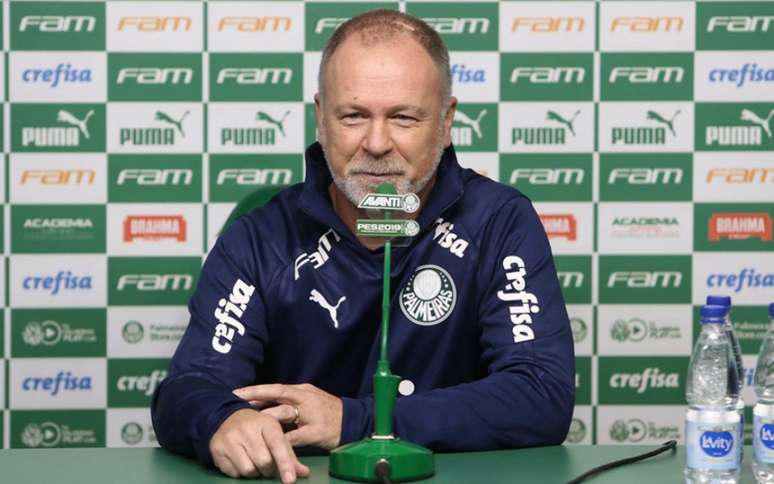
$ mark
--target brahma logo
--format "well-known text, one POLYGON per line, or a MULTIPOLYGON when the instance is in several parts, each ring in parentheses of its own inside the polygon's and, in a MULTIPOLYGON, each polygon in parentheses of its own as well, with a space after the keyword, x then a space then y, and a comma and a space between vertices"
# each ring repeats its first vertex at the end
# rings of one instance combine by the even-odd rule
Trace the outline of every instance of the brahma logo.
POLYGON ((220 19, 217 28, 218 32, 232 30, 251 33, 260 32, 269 32, 290 31, 292 27, 292 18, 285 16, 264 16, 260 17, 242 16, 228 16, 220 19))
POLYGON ((564 238, 570 241, 575 241, 577 238, 577 220, 573 214, 540 214, 539 216, 545 231, 549 239, 564 238))
POLYGON ((92 185, 96 175, 96 171, 89 169, 75 169, 65 170, 50 169, 46 170, 24 170, 21 175, 20 180, 20 185, 32 184, 34 182, 41 185, 82 185, 80 184, 92 185))
POLYGON ((718 241, 722 238, 727 238, 731 240, 744 240, 752 238, 758 238, 762 241, 772 241, 772 218, 770 214, 766 213, 713 213, 709 220, 708 237, 710 241, 718 241))
POLYGON ((705 127, 705 142, 707 146, 759 146, 763 144, 763 134, 765 133, 767 139, 772 139, 771 120, 774 116, 774 109, 771 109, 766 117, 761 117, 751 109, 743 108, 738 119, 753 125, 709 125, 705 127))
POLYGON ((93 32, 96 26, 97 20, 95 16, 79 15, 28 15, 21 18, 19 25, 18 32, 25 32, 29 30, 42 33, 85 32, 93 32))
POLYGON ((132 31, 144 33, 155 32, 186 32, 190 30, 192 26, 192 18, 187 16, 125 16, 119 18, 117 30, 120 32, 127 31, 132 31))
POLYGON ((88 126, 88 122, 94 114, 94 110, 89 110, 81 119, 68 110, 62 109, 57 112, 56 118, 56 122, 64 124, 68 126, 23 126, 21 129, 21 145, 24 147, 79 147, 82 141, 81 136, 87 140, 91 138, 88 126))
POLYGON ((708 78, 710 83, 729 83, 738 88, 744 86, 746 82, 753 83, 769 83, 774 82, 774 68, 768 67, 758 67, 757 63, 753 62, 752 64, 748 63, 744 63, 741 67, 736 69, 718 68, 714 68, 709 70, 708 78))
POLYGON ((732 288, 736 294, 747 288, 774 288, 774 273, 759 273, 753 268, 742 268, 738 274, 717 273, 711 274, 707 277, 706 283, 708 287, 715 288, 732 288))
POLYGON ((537 314, 540 310, 539 301, 535 294, 526 291, 526 278, 527 274, 525 262, 519 256, 506 256, 503 260, 502 265, 505 270, 506 279, 510 282, 501 290, 497 294, 499 300, 506 302, 520 301, 521 305, 514 305, 507 307, 513 328, 514 343, 519 343, 534 340, 534 331, 531 326, 533 323, 532 314, 537 314))
POLYGON ((511 32, 523 31, 527 31, 540 34, 543 33, 568 32, 582 32, 585 28, 585 20, 581 17, 563 17, 515 17, 511 23, 511 32))
POLYGON ((181 242, 186 242, 186 221, 182 215, 130 215, 124 220, 123 229, 124 227, 123 240, 126 242, 131 242, 136 239, 141 239, 153 241, 164 239, 171 239, 181 242))
POLYGON ((611 32, 623 31, 641 33, 668 32, 682 32, 686 21, 681 17, 677 16, 657 16, 653 17, 639 16, 633 17, 623 16, 613 18, 610 27, 611 32))
POLYGON ((80 291, 92 289, 92 277, 89 275, 78 275, 69 270, 63 271, 59 270, 55 276, 27 276, 22 281, 22 288, 26 291, 42 291, 54 295, 59 294, 60 290, 65 291, 80 291))
POLYGON ((681 112, 678 108, 671 115, 663 115, 654 110, 648 110, 645 116, 646 120, 652 121, 661 126, 654 127, 652 126, 616 126, 611 129, 611 145, 664 145, 666 141, 667 128, 673 137, 677 136, 674 125, 674 121, 681 112))
POLYGON ((235 336, 235 332, 242 336, 245 334, 245 328, 241 319, 248 305, 255 290, 254 286, 246 283, 240 279, 237 279, 233 286, 228 298, 221 298, 218 302, 218 306, 214 311, 214 316, 218 323, 215 327, 214 335, 212 338, 212 347, 221 354, 225 354, 229 353, 235 336))
POLYGON ((708 455, 716 458, 728 455, 732 450, 734 443, 734 437, 732 433, 727 431, 704 431, 700 437, 700 446, 703 452, 708 455))
POLYGON ((62 392, 92 391, 92 380, 90 376, 83 376, 73 375, 71 371, 63 372, 59 371, 54 378, 49 376, 43 377, 34 376, 24 378, 21 384, 22 391, 27 392, 43 392, 53 397, 62 392))
POLYGON ((653 388, 665 389, 668 388, 679 388, 679 373, 663 373, 656 367, 649 367, 638 373, 613 373, 610 378, 609 383, 611 388, 623 389, 627 388, 632 389, 636 389, 636 393, 641 394, 647 390, 653 388))
POLYGON ((21 78, 24 83, 39 83, 46 84, 52 88, 56 88, 61 83, 71 83, 80 84, 92 82, 92 71, 88 68, 75 68, 69 63, 58 63, 55 68, 29 68, 22 71, 21 78))
POLYGON ((288 109, 282 116, 274 117, 269 113, 258 110, 255 116, 256 121, 263 125, 262 127, 234 128, 229 127, 220 129, 220 141, 222 146, 267 146, 276 145, 278 134, 284 139, 286 135, 284 128, 284 124, 287 118, 291 113, 288 109))

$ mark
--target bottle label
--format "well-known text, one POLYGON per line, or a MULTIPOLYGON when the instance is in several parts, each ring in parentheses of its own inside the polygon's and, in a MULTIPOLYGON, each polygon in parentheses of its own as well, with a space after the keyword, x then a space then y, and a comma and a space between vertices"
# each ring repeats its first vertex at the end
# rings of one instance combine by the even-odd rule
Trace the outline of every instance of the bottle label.
POLYGON ((732 470, 739 467, 741 458, 739 437, 741 426, 739 422, 729 423, 695 422, 686 418, 686 444, 687 464, 688 468, 712 470, 732 470))
POLYGON ((755 460, 762 463, 769 464, 774 464, 774 419, 760 416, 754 414, 753 423, 753 443, 755 460))

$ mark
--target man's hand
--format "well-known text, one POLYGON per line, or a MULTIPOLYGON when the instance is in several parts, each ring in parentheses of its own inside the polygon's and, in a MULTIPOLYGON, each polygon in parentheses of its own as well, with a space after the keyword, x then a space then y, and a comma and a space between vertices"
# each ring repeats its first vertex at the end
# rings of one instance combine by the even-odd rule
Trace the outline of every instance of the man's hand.
POLYGON ((250 409, 242 409, 235 412, 226 419, 211 438, 209 446, 215 465, 224 473, 232 477, 256 477, 263 476, 270 477, 279 476, 284 484, 296 482, 297 476, 306 477, 310 472, 309 468, 299 462, 277 419, 269 415, 250 409))
POLYGON ((292 447, 311 445, 327 450, 335 449, 340 444, 343 407, 341 399, 310 384, 292 385, 268 384, 244 387, 234 390, 234 394, 256 406, 277 405, 262 409, 261 413, 269 415, 284 424, 296 424, 297 428, 285 434, 292 447))

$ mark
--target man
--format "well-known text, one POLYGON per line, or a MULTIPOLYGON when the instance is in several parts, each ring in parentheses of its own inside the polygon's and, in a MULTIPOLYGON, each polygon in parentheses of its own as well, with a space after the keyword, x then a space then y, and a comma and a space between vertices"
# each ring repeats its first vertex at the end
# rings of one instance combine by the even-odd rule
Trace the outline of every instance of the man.
POLYGON ((191 322, 172 360, 170 373, 154 394, 152 413, 158 440, 164 447, 214 465, 230 476, 277 476, 287 483, 310 472, 295 456, 293 447, 311 446, 325 450, 369 436, 373 425, 372 379, 378 354, 384 240, 354 235, 355 219, 369 216, 355 205, 381 182, 392 181, 401 193, 418 193, 422 208, 414 216, 422 230, 407 245, 393 249, 390 358, 393 371, 404 378, 395 407, 394 426, 396 436, 441 451, 493 449, 562 443, 568 429, 574 401, 574 352, 569 324, 545 232, 528 199, 515 190, 459 167, 449 137, 457 101, 451 94, 448 53, 439 36, 422 21, 394 11, 378 10, 353 18, 334 33, 323 54, 315 103, 320 142, 306 149, 306 182, 286 189, 264 207, 238 219, 218 240, 205 264, 190 306, 191 322))

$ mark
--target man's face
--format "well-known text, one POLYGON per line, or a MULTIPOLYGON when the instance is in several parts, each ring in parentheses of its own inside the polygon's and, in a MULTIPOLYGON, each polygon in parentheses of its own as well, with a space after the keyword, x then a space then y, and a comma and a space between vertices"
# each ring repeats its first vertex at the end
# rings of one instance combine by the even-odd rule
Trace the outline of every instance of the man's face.
POLYGON ((450 131, 457 99, 451 98, 447 114, 442 118, 441 79, 436 66, 423 47, 407 35, 400 35, 391 40, 366 46, 360 44, 359 35, 354 34, 341 44, 328 63, 323 98, 315 97, 319 138, 336 185, 355 206, 367 193, 375 191, 376 186, 387 181, 393 182, 400 193, 419 192, 434 175, 444 147, 450 145, 450 131))

